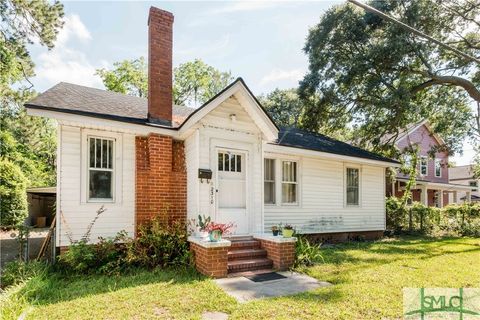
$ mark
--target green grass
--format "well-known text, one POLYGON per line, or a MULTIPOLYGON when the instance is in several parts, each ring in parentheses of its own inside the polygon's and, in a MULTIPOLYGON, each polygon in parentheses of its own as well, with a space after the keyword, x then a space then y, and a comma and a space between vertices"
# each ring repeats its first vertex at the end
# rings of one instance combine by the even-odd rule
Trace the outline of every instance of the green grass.
POLYGON ((299 270, 320 280, 332 282, 333 286, 293 296, 261 300, 240 304, 225 294, 210 280, 191 271, 142 271, 134 274, 115 277, 99 276, 81 276, 66 278, 55 275, 31 280, 25 284, 9 290, 3 297, 2 305, 3 319, 14 319, 26 310, 28 319, 146 319, 154 318, 199 319, 204 311, 220 311, 228 313, 231 319, 269 319, 273 317, 280 319, 363 319, 402 318, 402 287, 480 287, 480 239, 466 238, 427 239, 423 238, 404 238, 395 240, 387 240, 370 243, 350 243, 322 251, 325 263, 299 270))

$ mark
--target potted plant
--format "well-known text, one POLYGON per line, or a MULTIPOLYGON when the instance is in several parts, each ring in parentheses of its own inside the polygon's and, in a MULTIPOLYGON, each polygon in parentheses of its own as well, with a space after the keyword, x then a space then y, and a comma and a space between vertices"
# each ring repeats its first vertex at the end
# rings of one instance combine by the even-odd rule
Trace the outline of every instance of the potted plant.
POLYGON ((209 235, 208 231, 207 230, 208 225, 211 223, 211 219, 210 216, 206 217, 205 215, 201 216, 202 215, 198 215, 198 229, 197 233, 199 237, 203 239, 207 239, 209 235))
POLYGON ((287 224, 283 227, 282 232, 282 234, 284 238, 291 238, 293 236, 294 230, 292 225, 288 224, 287 224))
POLYGON ((230 233, 234 226, 233 223, 224 224, 220 223, 210 222, 206 228, 210 241, 215 242, 221 241, 224 234, 226 234, 230 233))
POLYGON ((277 225, 272 226, 271 228, 273 235, 274 236, 278 236, 279 232, 279 229, 277 225))

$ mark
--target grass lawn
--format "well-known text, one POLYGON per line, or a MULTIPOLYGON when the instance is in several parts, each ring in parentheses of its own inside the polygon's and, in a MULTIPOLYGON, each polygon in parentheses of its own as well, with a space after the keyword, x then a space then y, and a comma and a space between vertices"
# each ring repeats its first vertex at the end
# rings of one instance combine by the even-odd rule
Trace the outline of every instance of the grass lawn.
POLYGON ((200 318, 203 311, 221 311, 229 314, 231 319, 315 319, 363 319, 402 318, 402 287, 480 287, 480 239, 466 238, 427 239, 423 238, 404 238, 370 243, 351 243, 323 250, 325 263, 299 270, 320 280, 332 282, 333 286, 294 296, 260 300, 243 304, 238 303, 218 289, 212 281, 191 271, 180 272, 169 271, 139 272, 135 274, 116 277, 98 276, 80 276, 67 279, 52 275, 40 280, 34 279, 2 300, 3 319, 15 318, 27 309, 27 319, 147 319, 155 318, 178 319, 200 318))

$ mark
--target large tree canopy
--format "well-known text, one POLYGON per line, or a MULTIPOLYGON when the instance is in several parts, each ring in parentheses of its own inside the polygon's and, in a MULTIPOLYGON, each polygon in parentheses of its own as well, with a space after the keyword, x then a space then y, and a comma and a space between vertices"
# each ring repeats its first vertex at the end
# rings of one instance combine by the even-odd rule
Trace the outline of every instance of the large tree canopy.
MULTIPOLYGON (((189 105, 197 107, 207 101, 217 93, 227 86, 233 79, 231 72, 222 72, 198 59, 193 61, 184 63, 175 68, 174 67, 173 94, 174 103, 178 105, 189 105)), ((126 60, 114 63, 113 69, 109 70, 105 69, 98 69, 97 73, 102 79, 105 86, 108 90, 141 97, 147 97, 148 84, 147 65, 144 58, 143 57, 133 60, 126 60)))
POLYGON ((31 93, 32 86, 28 81, 28 77, 34 76, 34 65, 27 49, 27 45, 36 42, 49 48, 53 48, 57 33, 63 25, 63 5, 56 1, 52 2, 44 0, 0 0, 0 102, 4 108, 13 101, 21 101, 26 99, 31 93))
MULTIPOLYGON (((471 133, 473 117, 469 105, 472 100, 480 101, 480 93, 477 87, 480 81, 480 73, 476 63, 457 56, 450 51, 415 36, 398 25, 384 20, 351 4, 344 4, 330 8, 321 18, 320 23, 310 30, 304 50, 309 56, 309 71, 300 84, 300 94, 306 107, 303 125, 310 129, 322 131, 327 133, 353 125, 358 145, 372 147, 379 151, 396 139, 399 130, 422 119, 429 119, 434 129, 446 140, 449 151, 458 151, 465 136, 471 133), (382 140, 388 133, 392 138, 388 141, 382 140)), ((480 56, 480 3, 475 0, 383 0, 368 2, 374 7, 435 38, 476 57, 480 56)))
POLYGON ((291 126, 295 127, 299 127, 300 125, 304 107, 298 96, 296 89, 286 89, 282 90, 278 88, 267 94, 259 96, 258 98, 262 105, 272 117, 277 125, 289 127, 291 126))

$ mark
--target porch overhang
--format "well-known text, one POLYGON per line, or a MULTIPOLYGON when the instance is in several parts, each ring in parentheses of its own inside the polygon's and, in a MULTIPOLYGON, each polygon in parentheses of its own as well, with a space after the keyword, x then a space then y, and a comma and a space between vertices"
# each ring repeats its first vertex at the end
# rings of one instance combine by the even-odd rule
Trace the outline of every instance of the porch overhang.
MULTIPOLYGON (((447 183, 442 183, 426 181, 425 181, 420 180, 415 183, 414 189, 423 188, 429 189, 440 190, 447 192, 453 192, 458 191, 471 192, 477 187, 473 187, 466 185, 455 184, 447 183)), ((410 181, 409 180, 405 178, 397 178, 397 181, 406 182, 410 181)))

